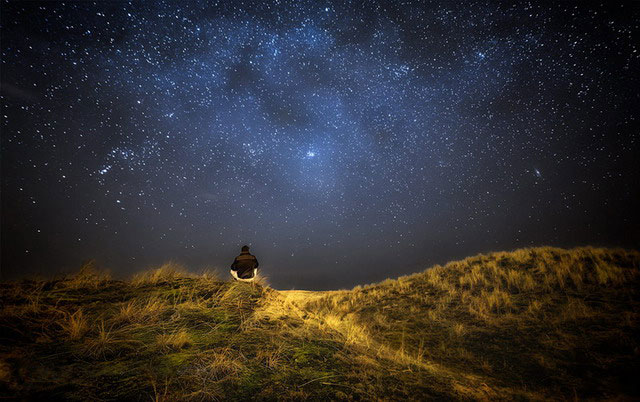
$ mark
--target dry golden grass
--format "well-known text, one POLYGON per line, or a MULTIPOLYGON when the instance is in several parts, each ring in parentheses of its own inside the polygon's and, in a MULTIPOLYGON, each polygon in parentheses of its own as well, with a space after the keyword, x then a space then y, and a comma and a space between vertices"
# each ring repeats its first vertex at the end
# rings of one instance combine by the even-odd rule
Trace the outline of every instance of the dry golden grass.
MULTIPOLYGON (((145 271, 134 275, 130 283, 135 286, 152 286, 161 283, 168 283, 180 278, 194 277, 195 275, 191 274, 181 265, 174 262, 168 262, 156 269, 145 271)), ((210 275, 207 274, 207 280, 210 275)))
POLYGON ((128 400, 135 399, 171 400, 286 399, 348 400, 500 399, 639 398, 629 380, 640 366, 637 359, 640 307, 638 301, 640 253, 631 250, 584 248, 568 250, 546 247, 477 255, 418 273, 349 290, 324 292, 276 291, 258 283, 221 282, 209 272, 198 276, 171 262, 126 282, 116 281, 85 267, 80 274, 49 281, 28 281, 0 286, 0 332, 6 333, 0 346, 0 375, 8 386, 0 387, 0 396, 34 399, 46 392, 51 398, 128 400))
POLYGON ((207 372, 207 378, 216 381, 221 381, 228 377, 237 375, 242 370, 243 366, 240 360, 241 359, 231 348, 223 348, 213 351, 204 356, 203 359, 205 363, 205 368, 207 372))
POLYGON ((163 299, 157 296, 153 296, 148 298, 140 300, 130 300, 121 304, 117 313, 113 318, 114 322, 125 323, 143 323, 158 320, 160 315, 167 309, 166 300, 163 299))
POLYGON ((89 328, 87 320, 84 315, 82 309, 79 309, 73 313, 65 313, 65 317, 59 324, 63 331, 67 336, 70 340, 76 340, 81 338, 85 335, 89 328))
POLYGON ((172 351, 179 350, 183 348, 191 345, 191 339, 187 330, 183 329, 182 329, 166 334, 161 334, 157 336, 156 341, 157 345, 162 349, 168 351, 172 351))
POLYGON ((267 344, 266 347, 261 349, 257 352, 256 357, 259 361, 263 362, 267 368, 272 370, 276 369, 281 365, 286 363, 283 356, 283 353, 286 348, 286 343, 280 342, 275 345, 271 344, 267 344))
POLYGON ((99 357, 105 358, 109 355, 126 352, 132 348, 140 345, 140 342, 130 338, 130 334, 128 330, 122 330, 114 329, 114 323, 108 326, 102 319, 93 332, 93 336, 85 336, 82 353, 87 356, 96 358, 99 357))
POLYGON ((111 276, 108 272, 102 271, 97 269, 96 264, 94 260, 87 261, 76 274, 65 277, 62 283, 65 287, 72 289, 83 289, 87 288, 92 289, 98 289, 103 286, 111 280, 111 276))
MULTIPOLYGON (((629 332, 623 337, 619 335, 620 328, 637 328, 637 320, 632 320, 632 311, 638 308, 637 299, 639 253, 635 251, 598 249, 587 247, 570 250, 545 247, 480 255, 434 267, 422 273, 370 285, 357 287, 348 292, 335 293, 309 302, 303 307, 313 312, 355 344, 382 351, 390 346, 397 353, 377 353, 400 364, 413 365, 425 360, 446 364, 432 369, 439 373, 454 372, 467 372, 480 377, 496 372, 494 367, 508 361, 517 366, 500 380, 512 386, 508 392, 539 398, 546 398, 561 390, 563 381, 581 384, 585 389, 592 386, 569 373, 575 365, 557 352, 574 355, 587 352, 612 366, 615 360, 625 368, 623 355, 613 350, 632 350, 629 332), (542 386, 543 378, 523 373, 537 366, 556 378, 552 385, 542 386), (602 342, 609 343, 609 352, 595 352, 602 342), (518 383, 529 383, 527 390, 519 388, 518 383), (353 331, 367 335, 352 336, 353 331), (540 394, 529 394, 536 388, 540 394), (596 328, 589 323, 599 323, 596 328)), ((604 377, 593 381, 604 384, 604 377)), ((591 365, 589 370, 604 370, 591 365)), ((470 393, 466 397, 476 398, 476 394, 470 393)), ((472 389, 466 385, 457 390, 472 389)), ((484 384, 491 383, 485 376, 484 384)))

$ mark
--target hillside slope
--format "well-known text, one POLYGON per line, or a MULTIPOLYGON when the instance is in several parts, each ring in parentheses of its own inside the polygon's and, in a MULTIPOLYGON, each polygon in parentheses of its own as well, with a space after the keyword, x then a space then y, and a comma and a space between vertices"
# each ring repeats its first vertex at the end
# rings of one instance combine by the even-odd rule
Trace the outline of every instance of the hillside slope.
POLYGON ((126 281, 114 281, 88 267, 64 279, 0 283, 0 397, 31 398, 163 400, 332 399, 524 398, 541 399, 640 397, 634 374, 639 370, 638 301, 640 253, 617 249, 578 248, 574 249, 534 248, 475 256, 416 274, 350 290, 325 292, 278 291, 265 286, 223 282, 214 277, 189 275, 168 265, 126 281))

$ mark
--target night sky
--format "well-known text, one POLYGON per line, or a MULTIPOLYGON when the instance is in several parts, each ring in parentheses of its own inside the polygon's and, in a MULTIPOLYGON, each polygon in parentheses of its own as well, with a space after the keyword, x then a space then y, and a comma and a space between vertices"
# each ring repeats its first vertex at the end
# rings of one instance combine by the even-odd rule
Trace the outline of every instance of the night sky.
POLYGON ((240 2, 1 2, 1 49, 2 121, 1 126, 2 278, 77 269, 89 257, 119 276, 175 260, 196 271, 209 266, 226 272, 242 244, 249 244, 273 287, 317 289, 344 288, 423 270, 430 265, 483 252, 538 245, 571 246, 588 244, 637 248, 640 244, 640 193, 638 3, 594 5, 561 1, 545 3, 421 2, 310 1, 240 2))

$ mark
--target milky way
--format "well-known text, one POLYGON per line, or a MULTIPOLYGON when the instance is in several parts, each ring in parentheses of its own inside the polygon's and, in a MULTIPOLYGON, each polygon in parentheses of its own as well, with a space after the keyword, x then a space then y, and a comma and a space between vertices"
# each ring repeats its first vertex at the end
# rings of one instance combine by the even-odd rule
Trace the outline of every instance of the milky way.
POLYGON ((249 244, 273 286, 317 289, 347 287, 421 270, 433 264, 476 253, 536 245, 570 246, 588 244, 636 247, 640 244, 638 144, 638 7, 628 3, 593 7, 571 2, 492 4, 465 2, 311 2, 98 2, 2 2, 2 275, 6 277, 74 269, 89 257, 120 275, 174 260, 194 270, 212 266, 225 271, 242 244, 249 244))

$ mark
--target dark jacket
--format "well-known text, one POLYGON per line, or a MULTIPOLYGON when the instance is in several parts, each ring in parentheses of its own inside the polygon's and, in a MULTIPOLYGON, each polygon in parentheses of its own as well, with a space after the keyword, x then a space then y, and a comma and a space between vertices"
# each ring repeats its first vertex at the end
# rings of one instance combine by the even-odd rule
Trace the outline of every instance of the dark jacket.
POLYGON ((251 254, 247 251, 242 253, 236 257, 231 267, 232 270, 237 272, 237 276, 240 278, 247 279, 253 277, 253 270, 259 266, 258 260, 255 256, 251 254))

